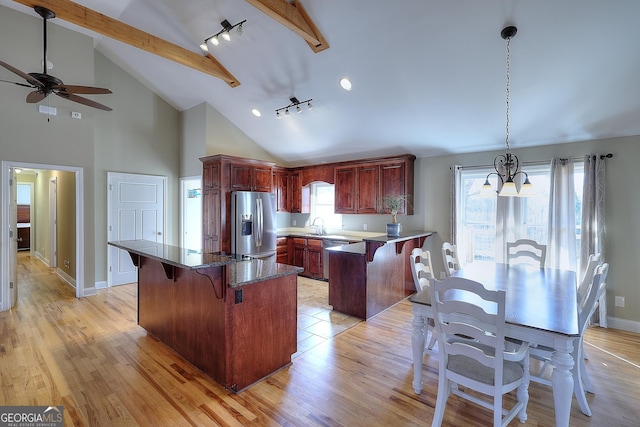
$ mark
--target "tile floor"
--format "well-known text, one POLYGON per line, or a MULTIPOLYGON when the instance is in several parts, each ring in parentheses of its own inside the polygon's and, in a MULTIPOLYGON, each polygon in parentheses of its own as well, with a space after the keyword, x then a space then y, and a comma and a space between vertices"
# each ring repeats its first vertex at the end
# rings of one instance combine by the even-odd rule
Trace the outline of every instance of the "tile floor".
POLYGON ((328 302, 328 282, 315 280, 302 277, 298 277, 298 351, 291 357, 294 358, 306 351, 328 340, 361 322, 362 320, 342 313, 334 312, 328 302))

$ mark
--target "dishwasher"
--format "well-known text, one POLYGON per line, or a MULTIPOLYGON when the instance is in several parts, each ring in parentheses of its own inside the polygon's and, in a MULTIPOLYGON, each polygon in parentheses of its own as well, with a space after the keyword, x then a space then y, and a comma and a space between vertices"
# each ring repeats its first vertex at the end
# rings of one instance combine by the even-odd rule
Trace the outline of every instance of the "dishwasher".
POLYGON ((349 244, 350 242, 346 240, 341 240, 323 239, 323 276, 324 280, 329 280, 329 258, 327 248, 349 244))

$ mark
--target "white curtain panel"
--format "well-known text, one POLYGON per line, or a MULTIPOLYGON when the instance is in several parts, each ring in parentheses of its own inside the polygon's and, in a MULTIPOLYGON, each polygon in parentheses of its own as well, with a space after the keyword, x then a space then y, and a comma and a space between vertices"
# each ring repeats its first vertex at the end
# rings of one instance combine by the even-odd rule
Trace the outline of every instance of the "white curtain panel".
POLYGON ((575 212, 576 208, 574 184, 574 159, 564 159, 552 158, 551 163, 549 205, 547 256, 546 265, 551 268, 570 270, 576 271, 576 219, 575 212))
MULTIPOLYGON (((584 179, 581 236, 581 248, 580 255, 582 269, 587 265, 587 261, 590 254, 601 253, 603 262, 606 262, 605 247, 605 168, 606 160, 599 154, 595 155, 586 155, 584 161, 584 179)), ((599 311, 596 312, 594 320, 602 327, 607 327, 606 304, 606 291, 599 303, 599 311)))

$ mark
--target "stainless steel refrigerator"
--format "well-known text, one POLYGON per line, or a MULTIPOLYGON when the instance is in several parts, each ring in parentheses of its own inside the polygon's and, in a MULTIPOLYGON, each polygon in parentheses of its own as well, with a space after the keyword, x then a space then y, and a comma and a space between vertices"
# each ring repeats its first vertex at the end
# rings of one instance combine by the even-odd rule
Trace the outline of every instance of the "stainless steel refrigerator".
POLYGON ((276 256, 276 231, 277 227, 276 216, 276 193, 236 191, 231 193, 231 252, 244 258, 255 258, 275 262, 276 256))

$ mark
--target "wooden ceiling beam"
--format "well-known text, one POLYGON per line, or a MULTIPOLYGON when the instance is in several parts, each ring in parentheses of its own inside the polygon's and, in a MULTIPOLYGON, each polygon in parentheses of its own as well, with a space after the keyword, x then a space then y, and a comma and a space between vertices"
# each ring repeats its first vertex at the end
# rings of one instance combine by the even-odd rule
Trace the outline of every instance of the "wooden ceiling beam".
POLYGON ((233 88, 240 85, 236 78, 227 70, 210 54, 204 56, 157 37, 95 11, 67 0, 13 0, 16 2, 32 8, 36 6, 45 7, 55 13, 56 17, 129 45, 210 75, 223 80, 233 88))
POLYGON ((261 11, 303 38, 315 53, 328 49, 329 45, 313 21, 298 0, 293 0, 292 4, 285 0, 245 0, 249 3, 261 11))

